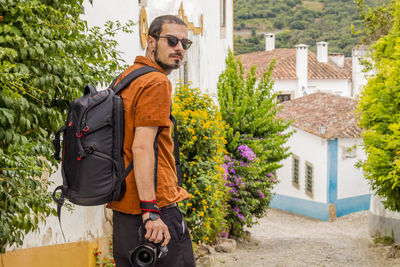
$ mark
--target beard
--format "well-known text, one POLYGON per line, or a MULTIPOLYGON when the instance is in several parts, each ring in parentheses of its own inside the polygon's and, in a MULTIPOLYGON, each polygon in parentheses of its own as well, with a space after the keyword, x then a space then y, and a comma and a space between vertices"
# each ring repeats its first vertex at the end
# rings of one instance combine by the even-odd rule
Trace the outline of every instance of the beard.
MULTIPOLYGON (((157 44, 154 53, 154 58, 157 64, 161 67, 166 71, 171 71, 179 68, 181 64, 181 60, 175 59, 175 64, 168 64, 164 63, 159 59, 158 54, 158 46, 157 44)), ((177 56, 182 56, 182 54, 178 52, 176 53, 171 54, 168 56, 174 56, 179 55, 177 56)))

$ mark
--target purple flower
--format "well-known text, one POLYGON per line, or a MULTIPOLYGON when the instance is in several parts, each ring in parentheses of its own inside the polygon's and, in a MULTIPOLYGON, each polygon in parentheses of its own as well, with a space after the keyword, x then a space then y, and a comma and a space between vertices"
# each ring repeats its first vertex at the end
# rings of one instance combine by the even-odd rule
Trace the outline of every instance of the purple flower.
POLYGON ((244 216, 241 214, 239 213, 237 214, 238 218, 240 218, 244 223, 246 221, 244 216))
POLYGON ((234 174, 235 173, 235 169, 233 167, 230 171, 230 173, 234 174))
POLYGON ((263 199, 264 198, 264 194, 260 189, 256 190, 258 191, 260 199, 263 199))
POLYGON ((239 162, 241 163, 239 163, 241 167, 247 167, 248 166, 245 162, 241 161, 239 162))
POLYGON ((238 192, 235 188, 231 188, 231 190, 229 192, 235 195, 239 194, 238 193, 238 192))
POLYGON ((228 165, 227 164, 223 164, 222 166, 225 172, 225 174, 228 174, 228 165))
POLYGON ((267 177, 272 177, 272 175, 273 174, 269 173, 268 172, 267 177))
POLYGON ((242 200, 238 198, 234 198, 232 199, 236 202, 240 202, 238 203, 242 202, 242 200))
POLYGON ((218 234, 218 237, 223 238, 227 238, 228 237, 228 233, 225 231, 223 232, 218 234))
POLYGON ((242 145, 238 147, 238 151, 239 151, 241 156, 249 160, 250 161, 254 161, 252 160, 256 159, 256 154, 246 145, 242 145))
POLYGON ((239 213, 239 209, 236 205, 233 209, 236 213, 239 213))

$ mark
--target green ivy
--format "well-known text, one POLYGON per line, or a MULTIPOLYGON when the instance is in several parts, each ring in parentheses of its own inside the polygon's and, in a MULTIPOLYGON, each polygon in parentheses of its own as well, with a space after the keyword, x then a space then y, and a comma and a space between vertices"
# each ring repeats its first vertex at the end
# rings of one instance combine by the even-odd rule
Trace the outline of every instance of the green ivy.
POLYGON ((104 32, 97 27, 91 28, 79 17, 83 12, 82 0, 0 0, 0 73, 0 249, 3 254, 7 245, 22 245, 24 235, 39 228, 37 224, 55 211, 50 204, 52 199, 47 191, 49 183, 47 176, 56 170, 57 164, 53 157, 52 139, 57 129, 63 125, 69 101, 81 95, 85 84, 106 84, 122 69, 120 53, 116 49, 117 42, 112 39, 118 29, 131 33, 132 22, 122 26, 119 22, 107 22, 104 32))

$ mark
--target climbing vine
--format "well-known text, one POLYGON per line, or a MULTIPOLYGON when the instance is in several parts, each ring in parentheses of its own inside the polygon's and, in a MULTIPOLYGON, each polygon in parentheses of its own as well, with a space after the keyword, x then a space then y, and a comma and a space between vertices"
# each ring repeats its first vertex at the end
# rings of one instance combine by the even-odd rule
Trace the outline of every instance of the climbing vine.
POLYGON ((132 22, 122 26, 119 22, 108 22, 104 30, 88 27, 86 22, 79 17, 83 12, 82 0, 0 0, 0 208, 0 250, 3 254, 7 246, 15 244, 22 245, 24 235, 38 228, 39 222, 55 211, 50 206, 51 199, 47 189, 49 182, 46 174, 52 173, 57 165, 52 155, 53 151, 51 141, 53 134, 63 123, 69 101, 79 96, 86 83, 107 84, 115 74, 122 69, 120 55, 116 48, 117 43, 112 38, 119 29, 130 33, 132 22))

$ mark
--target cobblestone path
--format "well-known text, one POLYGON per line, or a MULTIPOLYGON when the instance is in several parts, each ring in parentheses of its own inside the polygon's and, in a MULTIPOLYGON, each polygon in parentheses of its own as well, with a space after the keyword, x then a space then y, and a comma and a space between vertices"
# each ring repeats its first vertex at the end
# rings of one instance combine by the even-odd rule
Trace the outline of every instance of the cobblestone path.
POLYGON ((376 246, 369 234, 368 227, 368 211, 361 212, 341 217, 333 222, 325 222, 312 219, 271 209, 259 224, 249 229, 251 233, 251 241, 247 243, 239 243, 236 253, 216 253, 216 266, 243 267, 278 266, 356 266, 400 266, 400 258, 388 258, 389 246, 376 246))

